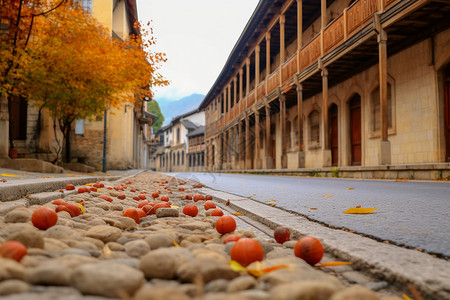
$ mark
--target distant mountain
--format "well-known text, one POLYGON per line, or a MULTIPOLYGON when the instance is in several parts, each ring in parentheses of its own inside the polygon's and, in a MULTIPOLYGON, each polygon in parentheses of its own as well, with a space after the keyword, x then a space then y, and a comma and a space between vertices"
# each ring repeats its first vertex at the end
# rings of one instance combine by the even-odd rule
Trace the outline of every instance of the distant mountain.
POLYGON ((192 95, 184 97, 180 99, 175 101, 171 101, 163 98, 156 99, 161 109, 161 111, 164 116, 165 120, 163 126, 169 124, 173 117, 189 112, 198 108, 198 107, 203 100, 206 95, 198 94, 192 94, 192 95))

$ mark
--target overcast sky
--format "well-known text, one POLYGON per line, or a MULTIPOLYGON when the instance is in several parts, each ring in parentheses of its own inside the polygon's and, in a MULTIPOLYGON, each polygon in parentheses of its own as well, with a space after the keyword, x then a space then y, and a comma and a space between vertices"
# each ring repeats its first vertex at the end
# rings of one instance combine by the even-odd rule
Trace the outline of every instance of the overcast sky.
POLYGON ((164 98, 172 100, 176 100, 194 93, 200 93, 206 95, 220 73, 229 55, 258 3, 258 0, 137 0, 138 18, 143 24, 151 20, 157 42, 154 50, 166 53, 168 60, 159 71, 172 83, 169 87, 155 89, 155 99, 164 98))

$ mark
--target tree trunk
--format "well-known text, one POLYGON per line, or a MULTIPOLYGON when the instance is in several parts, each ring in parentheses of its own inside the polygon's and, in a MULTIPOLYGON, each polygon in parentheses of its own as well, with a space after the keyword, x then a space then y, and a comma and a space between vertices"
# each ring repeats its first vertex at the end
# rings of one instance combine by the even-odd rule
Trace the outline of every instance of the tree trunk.
POLYGON ((70 143, 70 137, 71 127, 71 123, 65 125, 64 133, 65 145, 65 161, 66 163, 70 163, 71 158, 70 143))

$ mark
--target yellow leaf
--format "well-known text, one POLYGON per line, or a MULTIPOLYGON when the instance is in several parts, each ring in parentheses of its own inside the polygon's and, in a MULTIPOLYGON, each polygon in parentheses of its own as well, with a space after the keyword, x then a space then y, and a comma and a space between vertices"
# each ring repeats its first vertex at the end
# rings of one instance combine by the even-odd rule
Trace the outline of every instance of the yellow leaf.
POLYGON ((77 175, 69 174, 66 176, 71 177, 80 177, 80 175, 77 175))
POLYGON ((352 207, 342 213, 349 214, 371 214, 377 208, 354 208, 352 207))
POLYGON ((253 195, 256 195, 254 192, 253 195))
POLYGON ((312 210, 317 210, 317 208, 313 207, 309 208, 312 210))
POLYGON ((238 212, 234 212, 236 213, 233 213, 233 215, 245 215, 243 214, 238 212))
POLYGON ((340 261, 336 261, 334 262, 322 263, 322 264, 315 266, 318 267, 324 267, 335 266, 346 265, 350 265, 353 263, 351 262, 344 262, 340 261))
POLYGON ((176 247, 180 247, 180 245, 175 241, 173 241, 173 245, 176 247))
POLYGON ((246 268, 244 267, 236 261, 232 260, 230 260, 229 263, 231 269, 236 272, 245 271, 246 271, 246 268))
POLYGON ((172 205, 171 208, 176 208, 176 209, 180 207, 178 206, 172 205))
POLYGON ((345 190, 351 190, 356 188, 350 187, 345 190))
POLYGON ((321 197, 331 197, 335 195, 333 195, 324 195, 321 197))
POLYGON ((84 184, 87 186, 92 186, 92 183, 86 183, 88 184, 84 184))
POLYGON ((86 213, 86 211, 84 207, 80 204, 79 203, 75 203, 80 209, 82 213, 82 214, 86 213))
POLYGON ((268 273, 276 270, 284 268, 288 268, 290 266, 286 265, 278 265, 276 266, 270 267, 263 269, 264 274, 265 273, 268 273))
POLYGON ((0 175, 0 176, 11 177, 18 177, 21 175, 16 175, 3 173, 3 174, 0 175))
POLYGON ((274 207, 277 205, 275 204, 271 204, 268 206, 274 207))
POLYGON ((413 300, 405 294, 403 294, 403 298, 406 300, 413 300))
POLYGON ((270 200, 265 201, 268 202, 273 202, 278 200, 272 199, 270 200))

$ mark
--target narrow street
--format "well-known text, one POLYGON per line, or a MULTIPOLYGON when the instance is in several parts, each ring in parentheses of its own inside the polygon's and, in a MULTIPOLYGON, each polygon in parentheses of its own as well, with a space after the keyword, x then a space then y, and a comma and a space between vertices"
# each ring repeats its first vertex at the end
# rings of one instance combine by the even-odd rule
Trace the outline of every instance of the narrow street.
POLYGON ((450 239, 448 233, 450 229, 450 204, 449 200, 450 186, 449 182, 429 182, 362 180, 268 176, 213 173, 167 173, 174 176, 192 179, 198 181, 211 188, 250 198, 269 205, 273 204, 282 209, 294 212, 333 227, 344 228, 384 241, 389 241, 397 245, 424 250, 430 253, 450 257, 450 239), (359 215, 342 213, 347 209, 359 205, 365 208, 376 207, 375 213, 359 215))

